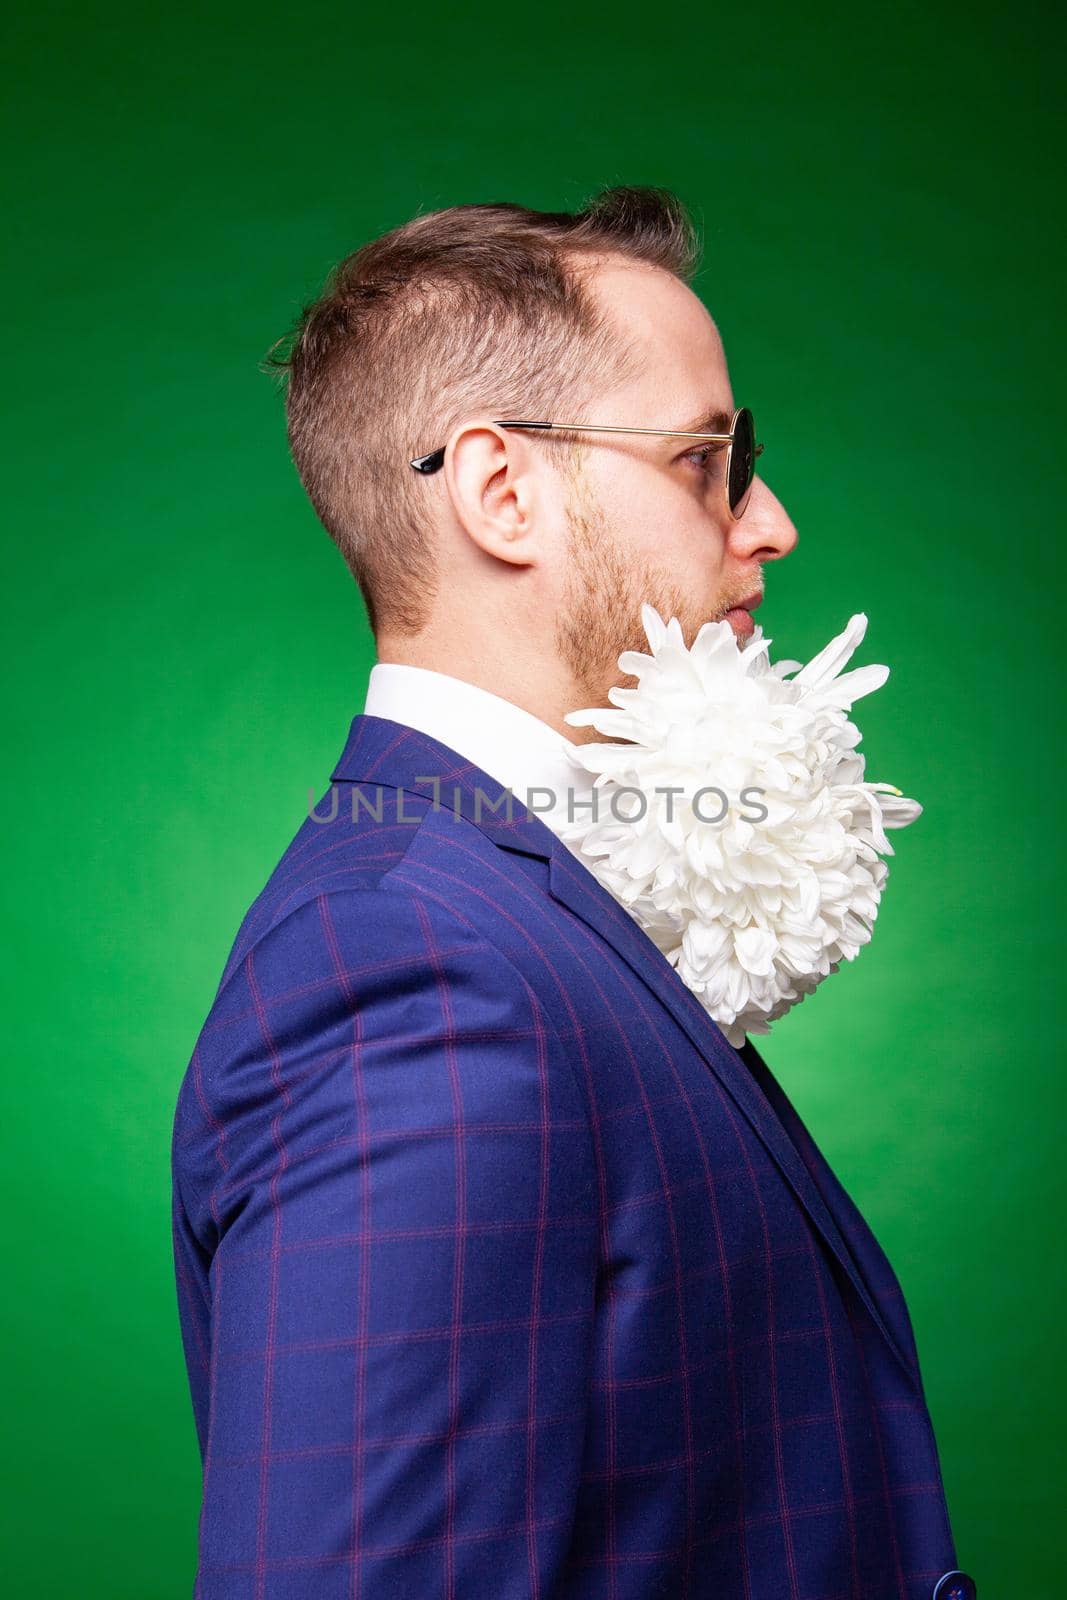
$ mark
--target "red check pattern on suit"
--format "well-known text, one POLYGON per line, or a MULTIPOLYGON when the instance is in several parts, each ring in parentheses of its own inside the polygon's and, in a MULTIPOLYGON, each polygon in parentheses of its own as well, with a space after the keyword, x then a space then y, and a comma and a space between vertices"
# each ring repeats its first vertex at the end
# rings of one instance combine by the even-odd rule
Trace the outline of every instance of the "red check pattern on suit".
POLYGON ((195 1597, 207 1600, 923 1600, 957 1560, 912 1331, 900 1287, 882 1251, 754 1048, 735 1051, 651 941, 544 823, 448 746, 383 717, 357 716, 331 783, 245 917, 178 1093, 173 1140, 174 1245, 180 1321, 204 1474, 195 1597))

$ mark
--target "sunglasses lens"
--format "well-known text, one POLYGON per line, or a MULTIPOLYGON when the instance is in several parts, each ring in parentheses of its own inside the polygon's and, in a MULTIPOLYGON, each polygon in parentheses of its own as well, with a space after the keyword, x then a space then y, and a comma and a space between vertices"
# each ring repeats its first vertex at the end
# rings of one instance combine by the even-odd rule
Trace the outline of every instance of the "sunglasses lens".
POLYGON ((752 412, 743 406, 737 413, 734 424, 734 436, 730 454, 728 489, 729 504, 735 517, 741 517, 749 498, 754 474, 755 452, 755 426, 752 412))

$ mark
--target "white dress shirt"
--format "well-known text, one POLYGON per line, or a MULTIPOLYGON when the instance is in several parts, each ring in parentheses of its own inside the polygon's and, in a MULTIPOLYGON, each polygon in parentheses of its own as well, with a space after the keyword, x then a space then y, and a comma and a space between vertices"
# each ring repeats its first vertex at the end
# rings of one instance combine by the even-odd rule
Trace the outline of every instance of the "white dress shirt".
POLYGON ((535 715, 491 691, 438 671, 405 664, 378 662, 371 668, 363 713, 389 719, 425 733, 448 746, 513 791, 516 800, 536 813, 548 826, 554 826, 553 814, 561 804, 565 821, 569 790, 573 792, 576 816, 587 820, 593 813, 580 801, 591 796, 595 776, 570 758, 576 745, 535 715), (550 807, 546 789, 551 791, 555 803, 550 807))

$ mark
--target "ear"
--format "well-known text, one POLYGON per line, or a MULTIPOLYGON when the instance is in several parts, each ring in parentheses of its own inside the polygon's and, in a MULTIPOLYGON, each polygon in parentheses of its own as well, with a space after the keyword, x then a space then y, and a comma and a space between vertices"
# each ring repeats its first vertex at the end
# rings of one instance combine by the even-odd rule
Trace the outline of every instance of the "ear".
POLYGON ((530 565, 538 558, 534 530, 545 481, 529 441, 516 432, 503 430, 490 421, 478 420, 458 427, 447 442, 442 473, 456 518, 470 537, 486 554, 515 565, 530 565))

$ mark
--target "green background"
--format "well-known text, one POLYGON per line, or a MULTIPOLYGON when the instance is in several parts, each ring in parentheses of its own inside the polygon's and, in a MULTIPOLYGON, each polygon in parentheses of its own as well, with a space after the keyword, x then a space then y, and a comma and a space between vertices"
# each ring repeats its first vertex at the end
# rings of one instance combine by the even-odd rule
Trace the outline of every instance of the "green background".
POLYGON ((927 809, 901 833, 873 946, 776 1030, 762 1049, 896 1265, 915 1323, 961 1562, 987 1599, 1061 1596, 1061 1377, 1060 928, 1057 638, 1063 536, 1062 259, 1052 206, 1064 160, 1052 9, 900 4, 876 16, 816 5, 587 12, 568 7, 388 7, 388 18, 340 5, 135 8, 44 6, 9 22, 5 49, 8 279, 5 301, 9 718, 4 1213, 9 1237, 5 1577, 11 1594, 121 1600, 190 1595, 200 1468, 179 1341, 170 1252, 168 1150, 174 1096, 240 920, 323 785, 362 700, 373 647, 356 589, 305 499, 286 452, 281 398, 256 364, 339 256, 418 211, 488 199, 570 210, 607 183, 658 183, 677 190, 703 229, 706 264, 696 286, 723 331, 735 394, 759 416, 764 474, 799 526, 798 550, 770 572, 763 621, 778 654, 805 659, 861 609, 871 620, 858 660, 890 663, 890 683, 858 709, 870 777, 893 781, 927 809))

